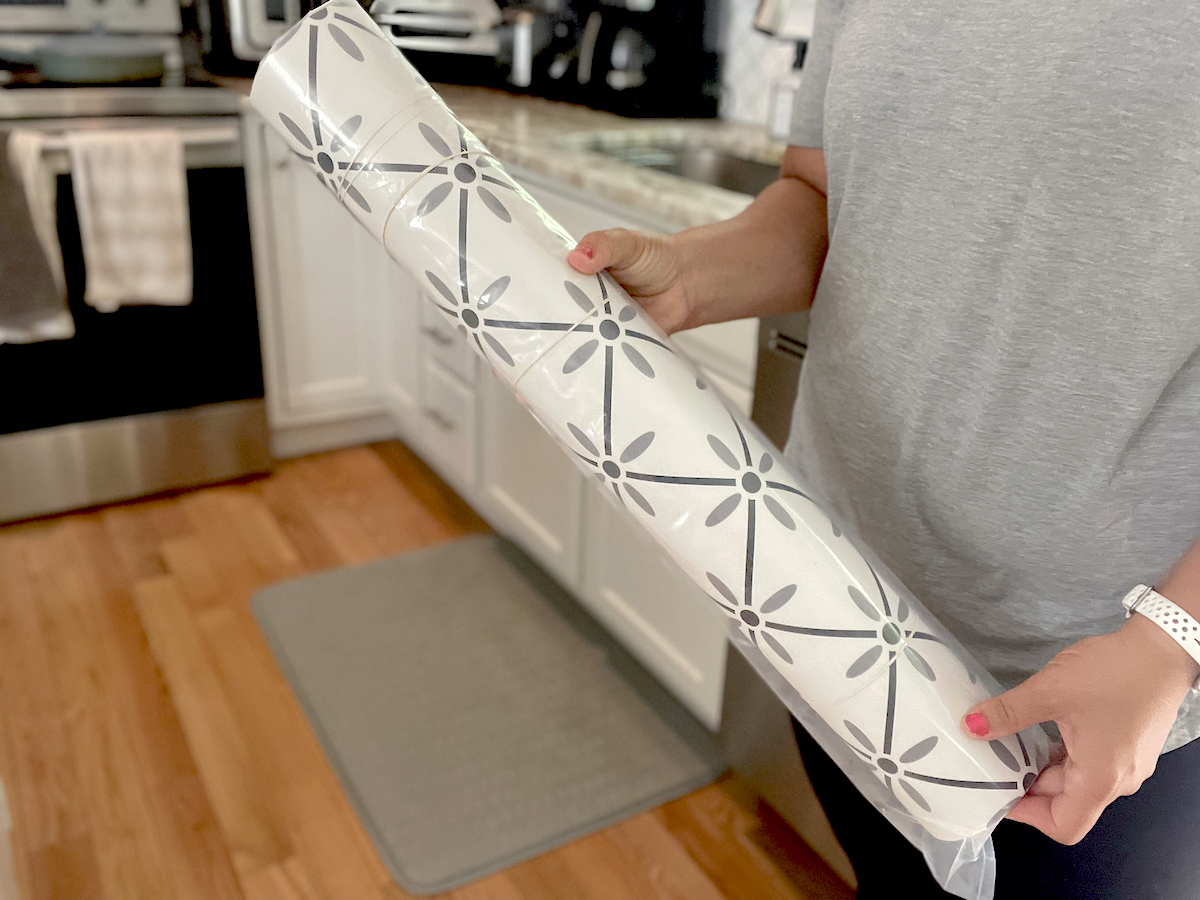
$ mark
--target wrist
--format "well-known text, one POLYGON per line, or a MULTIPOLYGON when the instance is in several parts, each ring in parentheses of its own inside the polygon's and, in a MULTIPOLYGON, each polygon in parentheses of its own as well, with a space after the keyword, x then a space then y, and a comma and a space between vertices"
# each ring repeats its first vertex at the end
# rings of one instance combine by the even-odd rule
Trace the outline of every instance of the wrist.
POLYGON ((1172 687, 1174 693, 1178 693, 1181 699, 1192 689, 1200 672, 1200 665, 1168 634, 1157 624, 1141 614, 1134 613, 1123 625, 1119 631, 1138 644, 1138 656, 1146 661, 1156 680, 1172 687))

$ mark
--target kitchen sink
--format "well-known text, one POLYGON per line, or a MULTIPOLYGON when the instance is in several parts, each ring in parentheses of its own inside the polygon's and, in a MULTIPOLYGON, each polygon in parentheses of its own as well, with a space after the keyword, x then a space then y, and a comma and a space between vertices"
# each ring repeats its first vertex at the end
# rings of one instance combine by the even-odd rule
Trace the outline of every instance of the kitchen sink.
POLYGON ((692 146, 658 143, 627 146, 594 146, 590 149, 636 166, 653 169, 743 194, 756 195, 779 177, 779 167, 733 154, 712 146, 692 146))

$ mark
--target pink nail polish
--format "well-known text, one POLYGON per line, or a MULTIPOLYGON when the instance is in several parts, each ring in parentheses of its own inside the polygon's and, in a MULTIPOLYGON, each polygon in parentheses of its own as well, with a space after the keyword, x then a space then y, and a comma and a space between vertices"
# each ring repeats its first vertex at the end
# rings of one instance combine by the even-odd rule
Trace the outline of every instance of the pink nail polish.
POLYGON ((990 729, 986 717, 980 713, 973 713, 966 716, 965 721, 967 727, 972 734, 981 737, 987 735, 990 729))

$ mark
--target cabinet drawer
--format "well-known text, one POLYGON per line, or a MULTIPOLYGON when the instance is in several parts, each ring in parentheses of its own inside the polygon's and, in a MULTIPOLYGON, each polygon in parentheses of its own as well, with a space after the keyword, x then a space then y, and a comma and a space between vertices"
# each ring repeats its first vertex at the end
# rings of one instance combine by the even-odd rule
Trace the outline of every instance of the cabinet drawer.
POLYGON ((420 322, 423 352, 426 357, 435 360, 469 385, 473 385, 475 380, 475 367, 474 356, 463 334, 458 330, 456 320, 439 311, 433 303, 421 301, 420 322))
POLYGON ((434 359, 425 358, 422 372, 422 417, 425 423, 423 441, 426 460, 461 492, 470 494, 474 487, 476 424, 474 392, 466 387, 434 359))

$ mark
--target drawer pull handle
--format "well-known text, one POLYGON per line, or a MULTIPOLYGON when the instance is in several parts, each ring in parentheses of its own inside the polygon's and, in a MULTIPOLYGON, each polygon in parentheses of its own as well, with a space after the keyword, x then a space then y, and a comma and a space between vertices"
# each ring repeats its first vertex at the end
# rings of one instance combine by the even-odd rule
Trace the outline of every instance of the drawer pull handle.
POLYGON ((456 423, 444 417, 436 410, 428 407, 424 410, 427 417, 433 421, 442 431, 452 431, 456 429, 456 423))
POLYGON ((454 339, 444 334, 434 327, 427 326, 422 328, 423 333, 439 345, 443 347, 447 347, 454 343, 454 339))

